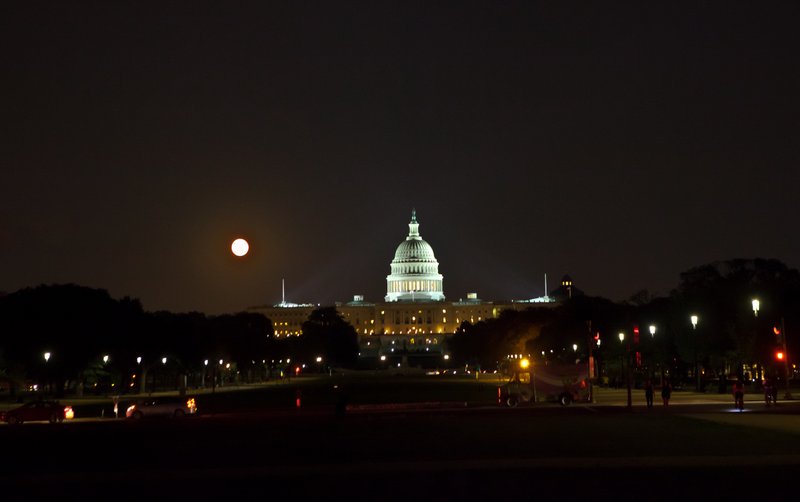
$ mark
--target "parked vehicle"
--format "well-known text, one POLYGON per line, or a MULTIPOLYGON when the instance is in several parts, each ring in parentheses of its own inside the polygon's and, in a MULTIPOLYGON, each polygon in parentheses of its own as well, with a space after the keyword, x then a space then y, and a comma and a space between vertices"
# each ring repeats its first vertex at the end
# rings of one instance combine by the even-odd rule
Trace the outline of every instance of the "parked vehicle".
POLYGON ((74 418, 74 412, 71 406, 66 406, 54 401, 34 401, 13 409, 6 412, 0 412, 0 420, 4 421, 12 425, 30 421, 48 421, 51 423, 58 423, 74 418))
POLYGON ((139 402, 128 407, 126 413, 126 418, 137 419, 156 417, 181 418, 187 415, 195 414, 198 411, 194 397, 154 397, 139 402))
POLYGON ((590 386, 587 365, 564 364, 547 364, 534 366, 530 364, 526 360, 522 360, 519 368, 513 371, 507 384, 499 387, 497 391, 498 404, 511 407, 530 402, 557 402, 563 406, 567 406, 573 402, 588 402, 590 398, 590 386))

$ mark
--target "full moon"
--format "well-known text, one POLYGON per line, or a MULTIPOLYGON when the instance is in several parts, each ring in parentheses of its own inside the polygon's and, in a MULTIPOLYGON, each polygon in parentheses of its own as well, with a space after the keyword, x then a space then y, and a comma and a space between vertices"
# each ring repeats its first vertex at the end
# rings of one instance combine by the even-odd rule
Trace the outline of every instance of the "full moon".
POLYGON ((241 257, 247 254, 249 250, 249 245, 246 240, 241 238, 237 238, 232 242, 231 246, 231 250, 234 255, 241 257))

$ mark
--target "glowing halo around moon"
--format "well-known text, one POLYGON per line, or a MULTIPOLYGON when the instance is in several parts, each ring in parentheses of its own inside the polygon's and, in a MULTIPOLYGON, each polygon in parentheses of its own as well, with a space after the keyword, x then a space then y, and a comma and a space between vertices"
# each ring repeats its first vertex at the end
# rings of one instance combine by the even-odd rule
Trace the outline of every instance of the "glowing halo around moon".
POLYGON ((249 244, 245 239, 241 238, 237 238, 232 242, 231 246, 231 250, 234 255, 238 257, 243 257, 248 253, 249 249, 249 244))

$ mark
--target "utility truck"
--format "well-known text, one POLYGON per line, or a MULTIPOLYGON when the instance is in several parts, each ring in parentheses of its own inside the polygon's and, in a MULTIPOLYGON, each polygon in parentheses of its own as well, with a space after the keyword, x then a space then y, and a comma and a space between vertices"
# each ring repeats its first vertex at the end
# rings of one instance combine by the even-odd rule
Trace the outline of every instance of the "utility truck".
POLYGON ((520 404, 543 402, 557 402, 565 407, 573 402, 591 402, 591 389, 588 374, 588 368, 586 364, 567 364, 555 363, 531 364, 528 359, 521 359, 518 364, 512 364, 511 369, 507 374, 508 381, 497 389, 498 404, 502 406, 514 407, 520 404))

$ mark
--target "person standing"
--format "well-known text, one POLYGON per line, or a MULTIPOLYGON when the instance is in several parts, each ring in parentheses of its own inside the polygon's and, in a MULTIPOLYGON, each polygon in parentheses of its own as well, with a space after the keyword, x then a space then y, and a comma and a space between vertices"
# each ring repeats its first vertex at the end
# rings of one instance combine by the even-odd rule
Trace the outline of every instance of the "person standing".
POLYGON ((744 383, 740 377, 733 386, 733 395, 735 402, 735 407, 741 411, 743 410, 744 403, 743 399, 744 393, 744 383))
POLYGON ((668 380, 664 380, 662 387, 662 399, 664 407, 668 407, 672 389, 670 384, 668 380))
POLYGON ((647 408, 652 408, 653 404, 654 391, 653 387, 652 380, 648 379, 645 383, 645 395, 647 408))
POLYGON ((776 385, 774 384, 772 379, 768 378, 764 380, 763 388, 764 386, 764 393, 766 406, 770 406, 772 404, 776 404, 777 390, 776 385))

